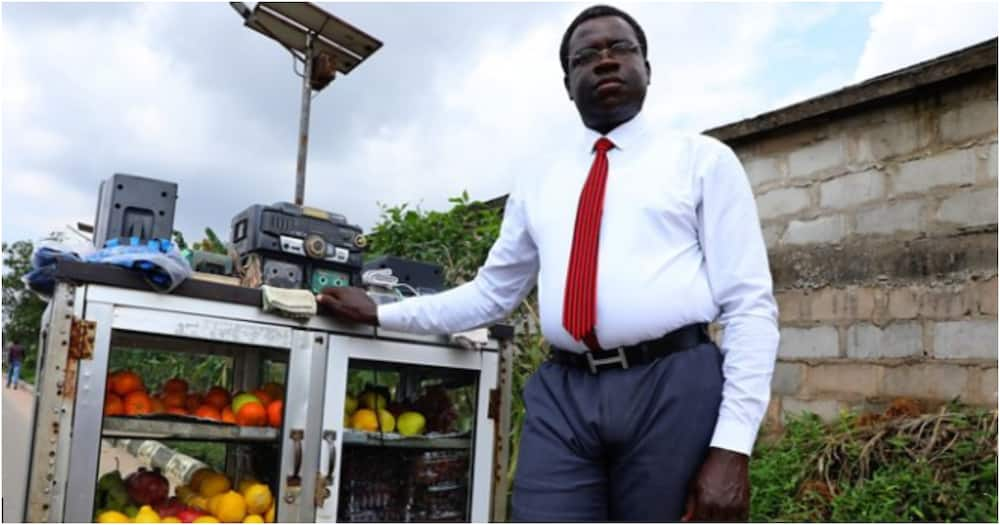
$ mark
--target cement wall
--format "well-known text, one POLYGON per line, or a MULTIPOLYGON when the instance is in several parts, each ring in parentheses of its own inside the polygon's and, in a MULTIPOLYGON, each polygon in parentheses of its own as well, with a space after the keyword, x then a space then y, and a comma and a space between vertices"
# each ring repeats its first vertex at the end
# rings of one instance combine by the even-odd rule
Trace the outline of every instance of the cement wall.
POLYGON ((774 423, 784 413, 809 410, 831 419, 843 408, 876 407, 902 395, 935 403, 957 398, 973 404, 997 405, 997 69, 990 70, 922 88, 890 102, 865 103, 834 118, 816 119, 731 143, 744 163, 754 190, 770 257, 780 315, 782 340, 773 385, 773 398, 768 417, 774 423))

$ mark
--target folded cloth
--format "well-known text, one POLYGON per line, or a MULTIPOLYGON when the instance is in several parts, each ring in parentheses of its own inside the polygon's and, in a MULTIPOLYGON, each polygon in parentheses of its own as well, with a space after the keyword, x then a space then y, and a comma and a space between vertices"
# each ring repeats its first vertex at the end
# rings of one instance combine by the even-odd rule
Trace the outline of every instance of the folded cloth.
POLYGON ((483 348, 488 344, 489 336, 488 328, 484 327, 463 332, 452 334, 450 337, 451 342, 457 344, 465 349, 471 350, 475 350, 483 348))
POLYGON ((271 312, 298 320, 306 320, 317 314, 317 304, 315 295, 311 290, 282 288, 266 285, 261 286, 263 310, 267 312, 271 312))
POLYGON ((81 262, 81 256, 73 250, 61 248, 53 243, 41 245, 35 249, 32 258, 32 264, 33 270, 24 275, 22 279, 28 289, 44 297, 50 297, 54 293, 55 281, 54 275, 57 262, 65 260, 81 262))

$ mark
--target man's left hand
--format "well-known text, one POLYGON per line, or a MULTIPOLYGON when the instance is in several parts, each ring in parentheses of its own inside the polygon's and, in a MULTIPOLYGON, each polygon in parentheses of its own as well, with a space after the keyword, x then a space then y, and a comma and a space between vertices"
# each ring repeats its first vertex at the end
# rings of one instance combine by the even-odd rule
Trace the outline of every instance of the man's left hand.
POLYGON ((750 486, 748 472, 749 458, 743 454, 719 448, 710 448, 707 456, 689 490, 686 511, 681 521, 704 521, 713 522, 736 521, 745 521, 749 518, 750 486))

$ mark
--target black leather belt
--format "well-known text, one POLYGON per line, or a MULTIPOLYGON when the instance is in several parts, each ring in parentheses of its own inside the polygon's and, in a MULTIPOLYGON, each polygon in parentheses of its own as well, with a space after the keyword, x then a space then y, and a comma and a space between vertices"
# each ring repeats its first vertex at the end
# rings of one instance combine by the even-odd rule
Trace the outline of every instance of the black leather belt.
POLYGON ((550 360, 564 365, 587 369, 593 374, 606 369, 626 369, 632 366, 642 366, 665 356, 692 348, 702 343, 710 341, 707 331, 707 324, 701 323, 686 326, 669 333, 660 338, 634 345, 596 351, 572 352, 555 347, 551 347, 550 360))

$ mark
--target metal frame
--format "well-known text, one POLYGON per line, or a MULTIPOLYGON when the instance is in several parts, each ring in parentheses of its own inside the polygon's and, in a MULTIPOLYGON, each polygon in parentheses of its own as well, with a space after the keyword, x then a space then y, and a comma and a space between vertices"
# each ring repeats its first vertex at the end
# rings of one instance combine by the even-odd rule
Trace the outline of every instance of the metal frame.
POLYGON ((508 477, 510 453, 512 388, 513 374, 513 356, 514 346, 512 342, 506 341, 500 345, 498 356, 497 385, 497 402, 494 418, 494 446, 493 480, 490 515, 492 522, 507 522, 507 495, 509 483, 508 477))
POLYGON ((325 335, 296 330, 293 337, 286 387, 285 414, 282 437, 283 443, 278 499, 277 520, 284 522, 312 522, 315 518, 315 490, 320 454, 321 434, 312 430, 321 419, 323 386, 326 372, 326 339, 325 335))
MULTIPOLYGON (((91 521, 101 446, 105 385, 112 346, 131 345, 177 351, 191 351, 191 341, 197 341, 196 352, 234 358, 234 386, 250 387, 259 374, 259 358, 287 359, 285 416, 280 435, 281 451, 277 517, 279 521, 335 521, 340 477, 337 463, 344 443, 343 414, 349 360, 353 358, 379 362, 471 370, 478 372, 477 416, 472 444, 473 462, 470 519, 478 522, 504 515, 494 500, 506 491, 505 483, 510 371, 509 345, 492 340, 486 350, 474 351, 458 348, 440 336, 423 336, 382 331, 318 318, 302 323, 265 313, 255 307, 90 284, 80 286, 59 282, 45 317, 35 407, 36 414, 24 518, 28 521, 91 521), (82 355, 71 350, 70 333, 75 318, 96 323, 93 349, 82 355), (491 393, 500 384, 500 417, 490 426, 484 415, 497 412, 491 393), (298 481, 288 484, 291 475, 298 474, 298 481), (300 459, 295 472, 297 449, 300 459)), ((235 473, 242 465, 235 457, 226 465, 235 473)))
MULTIPOLYGON (((323 423, 323 431, 332 433, 332 446, 325 447, 321 454, 321 465, 329 465, 332 454, 337 469, 343 454, 344 436, 343 419, 349 363, 352 358, 391 363, 471 370, 478 372, 475 433, 471 444, 473 468, 469 498, 472 503, 469 517, 472 522, 486 522, 490 519, 495 434, 487 423, 485 415, 489 412, 490 392, 497 387, 499 356, 496 352, 466 350, 442 345, 432 346, 423 341, 406 342, 401 340, 369 339, 332 334, 329 338, 327 367, 328 371, 323 423)), ((329 496, 317 515, 317 521, 336 522, 340 480, 339 471, 335 470, 329 496)))
POLYGON ((73 438, 70 443, 69 454, 70 463, 66 486, 67 494, 63 520, 70 522, 87 522, 92 520, 94 500, 101 446, 102 418, 104 403, 107 372, 111 345, 113 305, 99 304, 86 304, 86 320, 97 322, 97 330, 92 359, 78 359, 77 364, 79 369, 74 412, 80 416, 73 419, 73 438))
POLYGON ((29 482, 26 497, 25 520, 35 522, 62 521, 65 487, 59 480, 65 480, 69 469, 70 430, 73 413, 73 402, 63 398, 63 388, 69 353, 69 339, 73 316, 82 309, 82 301, 77 300, 76 287, 66 283, 57 283, 49 306, 51 310, 48 324, 44 331, 43 357, 39 369, 35 394, 35 425, 31 438, 31 458, 29 466, 29 482))

